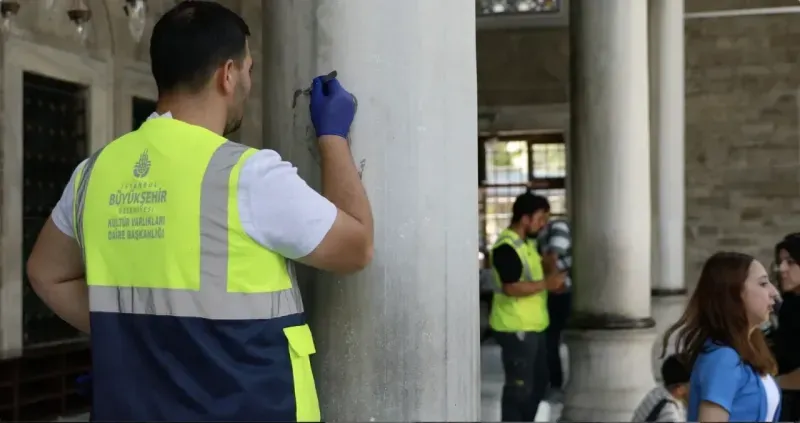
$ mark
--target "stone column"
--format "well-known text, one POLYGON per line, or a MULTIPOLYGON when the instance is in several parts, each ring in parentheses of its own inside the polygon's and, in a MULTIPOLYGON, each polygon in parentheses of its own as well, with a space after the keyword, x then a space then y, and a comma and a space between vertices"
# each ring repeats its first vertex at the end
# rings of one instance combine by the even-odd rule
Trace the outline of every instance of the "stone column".
MULTIPOLYGON (((263 90, 263 72, 253 72, 251 76, 251 94, 248 99, 242 124, 236 136, 241 143, 256 148, 264 148, 263 117, 262 103, 264 98, 261 94, 263 90)), ((251 36, 249 40, 249 46, 253 61, 254 69, 264 69, 263 55, 264 49, 262 45, 263 40, 262 9, 261 2, 250 0, 238 2, 240 14, 245 18, 251 31, 251 36)))
POLYGON ((264 102, 266 143, 307 169, 316 167, 305 142, 311 134, 307 118, 308 99, 301 98, 294 113, 290 110, 292 90, 309 85, 312 76, 337 70, 342 84, 358 97, 358 111, 351 135, 353 155, 357 164, 364 163, 363 178, 375 215, 375 257, 369 268, 348 278, 322 274, 308 277, 305 301, 317 345, 314 367, 325 421, 476 421, 479 417, 480 396, 477 209, 477 149, 477 96, 474 4, 460 0, 410 0, 389 2, 370 0, 264 0, 266 63, 264 102))
POLYGON ((571 133, 572 207, 574 219, 574 315, 565 337, 570 353, 570 373, 562 417, 570 421, 628 421, 638 402, 655 385, 650 371, 654 321, 650 315, 651 208, 647 39, 647 3, 627 0, 572 0, 571 5, 571 133))
POLYGON ((659 335, 653 347, 653 369, 656 379, 660 379, 661 336, 669 326, 679 319, 686 305, 687 295, 685 276, 685 172, 684 141, 685 125, 684 52, 684 2, 672 0, 649 0, 650 80, 651 167, 653 211, 653 236, 652 313, 656 323, 656 331, 659 335))

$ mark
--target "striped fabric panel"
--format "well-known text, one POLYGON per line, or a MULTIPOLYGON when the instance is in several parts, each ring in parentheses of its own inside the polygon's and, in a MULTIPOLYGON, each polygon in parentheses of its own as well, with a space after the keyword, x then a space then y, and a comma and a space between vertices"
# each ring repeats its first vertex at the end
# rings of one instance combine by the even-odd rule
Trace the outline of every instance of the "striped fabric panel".
POLYGON ((682 422, 686 421, 686 412, 679 404, 678 400, 672 398, 666 389, 662 386, 658 386, 650 391, 640 403, 635 410, 631 422, 644 422, 646 418, 659 402, 663 399, 670 399, 672 402, 666 404, 662 409, 655 421, 660 422, 682 422))
POLYGON ((554 252, 558 255, 562 270, 569 270, 572 264, 570 227, 566 221, 554 221, 549 224, 549 237, 547 247, 549 251, 554 252))
MULTIPOLYGON (((572 266, 571 237, 571 232, 569 224, 564 220, 551 220, 539 233, 537 237, 537 243, 541 254, 555 253, 558 258, 557 265, 560 270, 565 271, 569 271, 572 266)), ((566 285, 571 287, 571 280, 567 277, 566 285)))

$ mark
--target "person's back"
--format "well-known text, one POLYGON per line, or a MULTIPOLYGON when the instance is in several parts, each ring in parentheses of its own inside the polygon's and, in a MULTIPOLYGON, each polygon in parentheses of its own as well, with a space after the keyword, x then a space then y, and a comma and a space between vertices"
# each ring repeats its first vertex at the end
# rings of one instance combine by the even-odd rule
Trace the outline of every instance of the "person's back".
POLYGON ((137 130, 110 143, 78 166, 39 236, 26 266, 36 294, 63 320, 92 337, 92 419, 96 421, 320 421, 320 413, 310 361, 315 349, 292 266, 294 259, 317 269, 348 274, 364 268, 371 261, 373 241, 372 213, 346 140, 355 114, 355 99, 332 76, 314 78, 310 92, 310 113, 320 150, 324 196, 311 189, 275 151, 250 148, 226 139, 242 122, 253 64, 247 41, 249 30, 241 17, 214 1, 181 2, 157 21, 150 42, 151 65, 159 94, 157 112, 137 130))
POLYGON ((652 389, 643 399, 634 411, 631 422, 686 422, 686 413, 683 405, 688 395, 690 374, 674 355, 666 358, 661 368, 663 384, 652 389))
POLYGON ((315 351, 290 263, 274 252, 260 247, 243 229, 238 209, 228 205, 236 202, 241 164, 256 151, 230 141, 209 131, 171 118, 148 119, 139 129, 111 143, 88 160, 80 172, 76 192, 76 208, 83 211, 77 225, 84 228, 77 235, 85 250, 90 291, 94 385, 94 415, 152 419, 200 420, 211 414, 217 419, 238 420, 265 416, 293 421, 298 411, 318 409, 310 367, 302 367, 315 351), (296 407, 284 407, 280 403, 295 396, 296 407), (138 157, 127 166, 119 166, 124 157, 138 157), (109 222, 107 226, 83 224, 87 221, 109 222), (274 397, 266 401, 267 389, 274 397), (124 410, 135 403, 137 409, 124 410))

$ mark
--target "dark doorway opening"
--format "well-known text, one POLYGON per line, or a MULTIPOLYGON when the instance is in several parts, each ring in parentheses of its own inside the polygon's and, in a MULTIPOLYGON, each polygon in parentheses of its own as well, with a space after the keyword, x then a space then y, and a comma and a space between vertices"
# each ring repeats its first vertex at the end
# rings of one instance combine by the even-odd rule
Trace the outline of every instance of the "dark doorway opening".
POLYGON ((132 102, 132 125, 131 130, 137 130, 156 109, 156 102, 154 101, 138 97, 133 97, 132 102))
POLYGON ((39 232, 59 199, 74 169, 89 154, 89 138, 87 128, 87 88, 80 85, 28 72, 23 75, 23 170, 22 203, 23 261, 23 323, 24 347, 22 356, 0 361, 0 421, 48 421, 56 417, 87 411, 88 400, 77 393, 76 378, 89 370, 91 362, 88 342, 80 333, 52 313, 32 290, 24 268, 39 232))
MULTIPOLYGON (((27 260, 39 232, 60 198, 64 188, 76 166, 88 155, 87 113, 86 88, 76 84, 31 73, 24 73, 23 84, 23 260, 27 260)), ((32 290, 23 270, 24 281, 23 323, 25 346, 59 341, 79 337, 78 333, 49 310, 32 290)))

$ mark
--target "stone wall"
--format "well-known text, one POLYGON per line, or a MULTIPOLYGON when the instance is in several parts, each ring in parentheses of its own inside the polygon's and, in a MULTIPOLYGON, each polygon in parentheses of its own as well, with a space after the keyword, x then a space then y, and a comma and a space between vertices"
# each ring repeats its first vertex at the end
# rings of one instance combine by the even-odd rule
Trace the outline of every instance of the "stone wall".
POLYGON ((496 30, 480 30, 477 36, 477 56, 479 104, 483 106, 513 106, 537 104, 556 104, 568 101, 569 49, 567 27, 554 27, 552 28, 496 30))
MULTIPOLYGON (((767 264, 772 261, 772 246, 785 233, 800 230, 800 153, 798 125, 798 83, 800 79, 800 14, 689 19, 686 25, 686 112, 687 118, 686 141, 687 220, 686 277, 690 287, 694 286, 703 262, 711 254, 720 249, 736 250, 753 254, 767 264)), ((507 124, 519 129, 526 127, 524 120, 530 121, 529 129, 553 129, 536 127, 537 117, 524 117, 524 110, 541 110, 544 105, 557 105, 568 114, 569 46, 567 27, 481 30, 477 36, 479 99, 481 107, 495 111, 514 110, 515 122, 492 125, 495 130, 507 124)), ((694 12, 799 5, 795 0, 686 0, 686 12, 694 12)))
POLYGON ((705 258, 718 249, 735 250, 754 254, 768 264, 772 259, 772 247, 783 234, 800 230, 800 154, 798 124, 798 90, 800 86, 800 43, 800 14, 688 20, 686 25, 687 51, 686 115, 687 205, 687 275, 693 283, 705 258))

